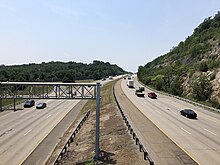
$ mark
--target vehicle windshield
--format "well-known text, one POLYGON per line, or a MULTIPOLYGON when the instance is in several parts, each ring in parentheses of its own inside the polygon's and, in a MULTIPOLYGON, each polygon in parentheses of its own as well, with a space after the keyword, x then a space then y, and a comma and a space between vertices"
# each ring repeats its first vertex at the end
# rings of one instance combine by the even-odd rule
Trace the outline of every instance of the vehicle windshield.
POLYGON ((28 100, 24 103, 26 104, 30 104, 31 102, 32 101, 28 100))
POLYGON ((188 109, 186 110, 185 111, 189 114, 194 114, 194 111, 188 109))

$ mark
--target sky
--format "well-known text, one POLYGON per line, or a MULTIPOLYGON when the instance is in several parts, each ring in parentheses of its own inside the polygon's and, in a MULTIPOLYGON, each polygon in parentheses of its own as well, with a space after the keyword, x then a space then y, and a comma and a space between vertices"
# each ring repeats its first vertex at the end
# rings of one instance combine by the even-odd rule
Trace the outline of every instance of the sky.
POLYGON ((184 40, 193 33, 194 29, 207 18, 216 14, 220 9, 220 0, 126 0, 0 0, 0 65, 12 65, 58 61, 66 62, 70 61, 86 63, 92 63, 94 59, 115 64, 127 71, 137 72, 139 66, 143 66, 147 63, 164 54, 168 53, 172 47, 177 46, 179 42, 184 40))

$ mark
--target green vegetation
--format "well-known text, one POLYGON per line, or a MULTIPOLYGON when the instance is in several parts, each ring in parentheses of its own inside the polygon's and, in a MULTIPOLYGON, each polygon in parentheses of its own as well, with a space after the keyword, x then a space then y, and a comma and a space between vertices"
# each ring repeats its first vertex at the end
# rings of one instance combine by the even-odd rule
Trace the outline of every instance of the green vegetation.
MULTIPOLYGON (((15 104, 14 103, 14 100, 12 99, 2 99, 2 106, 11 105, 15 104)), ((22 101, 22 99, 15 99, 16 102, 18 102, 22 101)))
MULTIPOLYGON (((115 82, 116 81, 113 81, 109 82, 102 87, 101 88, 100 94, 101 98, 100 105, 101 108, 109 104, 114 103, 114 97, 112 91, 113 91, 112 89, 115 82)), ((96 102, 93 100, 89 100, 84 107, 81 112, 84 113, 88 111, 90 109, 97 109, 95 108, 96 106, 96 102)))
POLYGON ((207 76, 203 75, 201 76, 192 83, 192 88, 193 90, 192 95, 193 93, 193 98, 194 98, 200 101, 205 101, 210 98, 212 92, 211 85, 207 76))
POLYGON ((40 64, 31 64, 19 65, 7 66, 1 65, 0 68, 0 81, 45 81, 50 82, 54 81, 69 82, 74 82, 77 80, 81 80, 90 79, 97 80, 105 77, 112 76, 113 76, 126 73, 125 71, 116 65, 113 65, 108 62, 105 63, 105 62, 94 60, 93 63, 89 64, 78 63, 74 62, 66 62, 68 63, 60 62, 51 62, 47 63, 43 62, 40 64))
POLYGON ((163 55, 148 63, 144 66, 139 66, 138 71, 138 77, 141 82, 158 90, 164 91, 174 95, 186 97, 187 96, 191 96, 195 99, 199 101, 214 102, 210 99, 212 92, 212 85, 210 81, 215 79, 217 69, 220 67, 219 51, 220 49, 220 12, 218 12, 214 17, 210 17, 206 19, 196 28, 191 36, 187 37, 185 41, 181 41, 177 46, 172 48, 169 53, 163 55), (197 78, 197 82, 191 79, 195 78, 195 74, 197 78), (208 75, 208 77, 204 78, 203 74, 208 75), (211 73, 213 74, 208 74, 208 72, 211 73))

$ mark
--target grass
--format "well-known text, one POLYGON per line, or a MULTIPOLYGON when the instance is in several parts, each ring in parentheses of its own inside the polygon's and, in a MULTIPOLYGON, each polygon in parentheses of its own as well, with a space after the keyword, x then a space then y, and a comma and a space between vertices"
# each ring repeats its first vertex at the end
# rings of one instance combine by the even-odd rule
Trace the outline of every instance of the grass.
MULTIPOLYGON (((112 81, 108 83, 101 87, 100 94, 101 98, 100 103, 100 108, 101 110, 108 105, 114 103, 113 89, 113 85, 114 85, 116 81, 112 81)), ((81 111, 81 114, 83 114, 87 112, 89 110, 96 110, 96 100, 89 100, 85 105, 81 111)), ((88 161, 85 162, 85 165, 93 165, 95 164, 94 159, 94 155, 95 157, 94 152, 93 154, 89 156, 88 161)), ((89 141, 94 141, 94 136, 93 135, 89 136, 87 143, 89 141)))
MULTIPOLYGON (((14 103, 14 99, 2 99, 2 106, 13 105, 14 103)), ((23 100, 24 99, 15 99, 16 102, 19 102, 23 100)))
MULTIPOLYGON (((101 99, 100 104, 100 108, 101 108, 106 105, 114 102, 114 97, 112 92, 113 86, 115 83, 115 81, 112 81, 106 84, 102 87, 101 88, 100 93, 101 99)), ((89 110, 90 109, 96 109, 96 100, 89 100, 86 104, 81 111, 81 114, 83 114, 89 110)))
POLYGON ((75 83, 90 83, 95 81, 92 79, 87 79, 85 80, 76 80, 75 83))

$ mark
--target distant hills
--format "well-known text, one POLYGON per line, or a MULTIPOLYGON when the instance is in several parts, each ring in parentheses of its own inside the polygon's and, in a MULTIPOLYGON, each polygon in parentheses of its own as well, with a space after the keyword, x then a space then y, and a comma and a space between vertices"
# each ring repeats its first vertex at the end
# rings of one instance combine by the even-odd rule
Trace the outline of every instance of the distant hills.
POLYGON ((138 76, 139 80, 145 84, 150 86, 158 90, 162 90, 171 94, 189 98, 198 101, 211 105, 215 107, 219 108, 220 98, 220 12, 217 12, 216 16, 207 18, 196 28, 191 36, 187 37, 185 41, 181 41, 178 46, 174 47, 167 54, 163 55, 148 63, 144 66, 139 66, 138 71, 138 76))
POLYGON ((40 64, 34 64, 36 63, 19 65, 7 66, 1 65, 0 68, 0 81, 50 81, 48 82, 54 81, 71 82, 75 82, 75 80, 80 80, 91 79, 96 80, 108 77, 122 74, 127 73, 127 72, 123 70, 123 69, 116 65, 111 64, 108 62, 104 62, 96 60, 94 60, 93 63, 88 64, 72 62, 49 62, 47 63, 43 62, 40 64))

